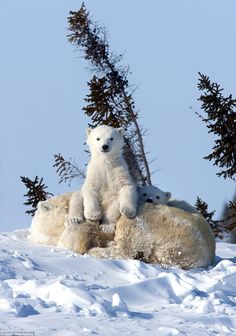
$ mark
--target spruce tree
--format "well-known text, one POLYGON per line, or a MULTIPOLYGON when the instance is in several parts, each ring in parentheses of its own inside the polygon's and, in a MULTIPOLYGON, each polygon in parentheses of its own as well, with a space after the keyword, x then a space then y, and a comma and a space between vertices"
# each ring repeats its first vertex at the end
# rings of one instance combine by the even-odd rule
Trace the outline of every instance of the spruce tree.
POLYGON ((122 55, 116 55, 110 51, 106 29, 91 20, 89 13, 83 3, 79 11, 71 11, 68 20, 68 24, 70 32, 68 39, 75 47, 81 51, 83 57, 90 62, 91 69, 94 73, 88 85, 90 91, 85 100, 87 104, 82 110, 91 118, 90 126, 94 127, 105 124, 114 127, 125 127, 125 143, 124 154, 131 173, 136 180, 140 181, 144 184, 151 184, 151 176, 144 146, 143 137, 143 132, 138 122, 138 113, 135 107, 133 95, 134 87, 130 85, 128 80, 129 68, 121 65, 122 55))
POLYGON ((227 205, 226 203, 223 210, 223 214, 222 217, 224 221, 224 225, 228 230, 232 230, 232 229, 236 228, 236 192, 232 201, 230 201, 227 205))
POLYGON ((213 217, 215 213, 215 210, 210 212, 208 209, 208 204, 200 198, 198 196, 195 205, 196 209, 199 211, 209 224, 215 236, 221 239, 223 239, 223 233, 225 230, 223 226, 222 225, 222 221, 214 220, 213 217))
POLYGON ((225 98, 222 93, 223 90, 218 83, 211 82, 208 76, 199 73, 199 77, 198 89, 205 92, 200 96, 199 100, 202 104, 201 107, 207 116, 200 116, 209 130, 208 133, 213 133, 216 137, 215 144, 210 154, 203 158, 213 162, 214 165, 218 166, 221 170, 216 174, 225 178, 231 178, 235 180, 236 174, 236 101, 231 94, 225 98))
MULTIPOLYGON (((203 158, 213 162, 214 165, 218 166, 221 170, 216 174, 220 177, 229 178, 235 181, 236 175, 236 99, 233 98, 231 94, 225 97, 223 94, 223 90, 220 85, 210 80, 209 77, 199 72, 198 90, 203 91, 203 93, 198 100, 202 102, 201 107, 205 114, 203 117, 200 113, 196 113, 206 125, 209 130, 208 133, 213 133, 216 137, 215 144, 212 149, 212 153, 203 158)), ((222 223, 227 230, 231 230, 236 227, 236 196, 225 208, 222 221, 213 221, 217 228, 222 223)), ((204 207, 198 199, 197 203, 200 208, 199 210, 204 212, 204 207)), ((214 214, 213 211, 207 219, 210 225, 214 214)))

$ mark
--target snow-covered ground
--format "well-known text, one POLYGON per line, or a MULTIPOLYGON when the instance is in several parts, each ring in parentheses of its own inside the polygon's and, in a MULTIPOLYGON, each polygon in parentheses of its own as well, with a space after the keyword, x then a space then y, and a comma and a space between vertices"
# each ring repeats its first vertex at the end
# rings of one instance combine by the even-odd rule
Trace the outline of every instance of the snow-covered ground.
POLYGON ((0 332, 33 332, 37 335, 56 335, 60 336, 85 335, 144 335, 166 336, 185 335, 190 336, 223 335, 236 335, 236 245, 218 242, 215 265, 207 269, 199 269, 186 271, 176 268, 169 268, 165 269, 157 265, 152 265, 133 260, 126 261, 120 260, 98 260, 87 255, 81 256, 63 249, 33 245, 26 240, 27 230, 22 230, 9 233, 0 233, 0 332))

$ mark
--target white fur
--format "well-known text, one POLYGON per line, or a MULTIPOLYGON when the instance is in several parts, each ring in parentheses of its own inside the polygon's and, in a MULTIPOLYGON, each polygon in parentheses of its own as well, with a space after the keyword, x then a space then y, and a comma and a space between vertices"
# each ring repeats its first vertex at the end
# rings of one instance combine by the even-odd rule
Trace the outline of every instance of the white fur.
POLYGON ((172 198, 168 201, 167 205, 173 207, 186 211, 192 213, 198 213, 197 209, 183 200, 180 200, 172 198))
POLYGON ((28 239, 35 243, 43 244, 48 245, 53 245, 57 246, 58 241, 60 238, 65 228, 65 223, 68 217, 68 212, 70 205, 70 201, 72 197, 73 193, 69 192, 58 196, 55 196, 45 201, 38 203, 37 210, 32 220, 30 233, 28 239))
POLYGON ((150 185, 151 186, 143 186, 138 188, 139 199, 140 201, 155 204, 159 204, 166 205, 168 202, 171 196, 171 193, 169 192, 164 192, 158 188, 150 185))
POLYGON ((87 134, 87 143, 90 149, 91 159, 87 168, 87 175, 82 189, 84 212, 84 217, 89 220, 101 220, 102 224, 115 224, 121 213, 129 218, 134 218, 137 210, 137 193, 136 186, 128 170, 127 165, 122 156, 123 138, 123 130, 103 125, 92 129, 88 129, 87 134))
POLYGON ((67 226, 71 224, 80 224, 84 222, 85 221, 84 216, 83 198, 82 193, 81 191, 77 191, 72 194, 71 199, 69 205, 69 209, 68 218, 66 222, 65 221, 65 226, 67 226))
POLYGON ((198 212, 196 208, 189 204, 185 201, 172 198, 171 197, 171 193, 169 192, 164 192, 158 188, 153 186, 141 186, 143 187, 138 187, 139 200, 142 202, 155 204, 166 205, 180 209, 189 212, 193 213, 197 213, 198 212))

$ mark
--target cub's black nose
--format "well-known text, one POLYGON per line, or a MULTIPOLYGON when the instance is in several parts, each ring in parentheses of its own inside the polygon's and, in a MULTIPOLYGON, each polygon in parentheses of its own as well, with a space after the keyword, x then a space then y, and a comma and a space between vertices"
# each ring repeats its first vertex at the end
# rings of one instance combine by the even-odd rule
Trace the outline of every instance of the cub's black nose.
POLYGON ((102 147, 103 151, 107 151, 109 147, 108 145, 103 145, 102 147))
POLYGON ((149 198, 145 201, 148 203, 153 203, 153 200, 150 198, 149 198))

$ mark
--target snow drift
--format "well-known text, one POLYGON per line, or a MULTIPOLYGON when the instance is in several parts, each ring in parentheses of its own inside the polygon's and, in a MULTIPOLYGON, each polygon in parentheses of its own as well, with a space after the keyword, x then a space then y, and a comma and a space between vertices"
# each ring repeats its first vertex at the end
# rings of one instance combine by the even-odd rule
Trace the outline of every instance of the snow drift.
POLYGON ((27 230, 0 234, 0 331, 12 332, 21 331, 35 332, 35 335, 67 335, 71 336, 100 334, 105 335, 156 335, 160 336, 180 335, 197 336, 217 334, 223 336, 236 334, 236 316, 235 312, 236 302, 236 245, 224 243, 217 243, 217 256, 213 267, 186 271, 176 268, 165 268, 152 264, 147 264, 134 260, 99 260, 87 255, 82 256, 65 249, 33 245, 26 240, 27 230))

